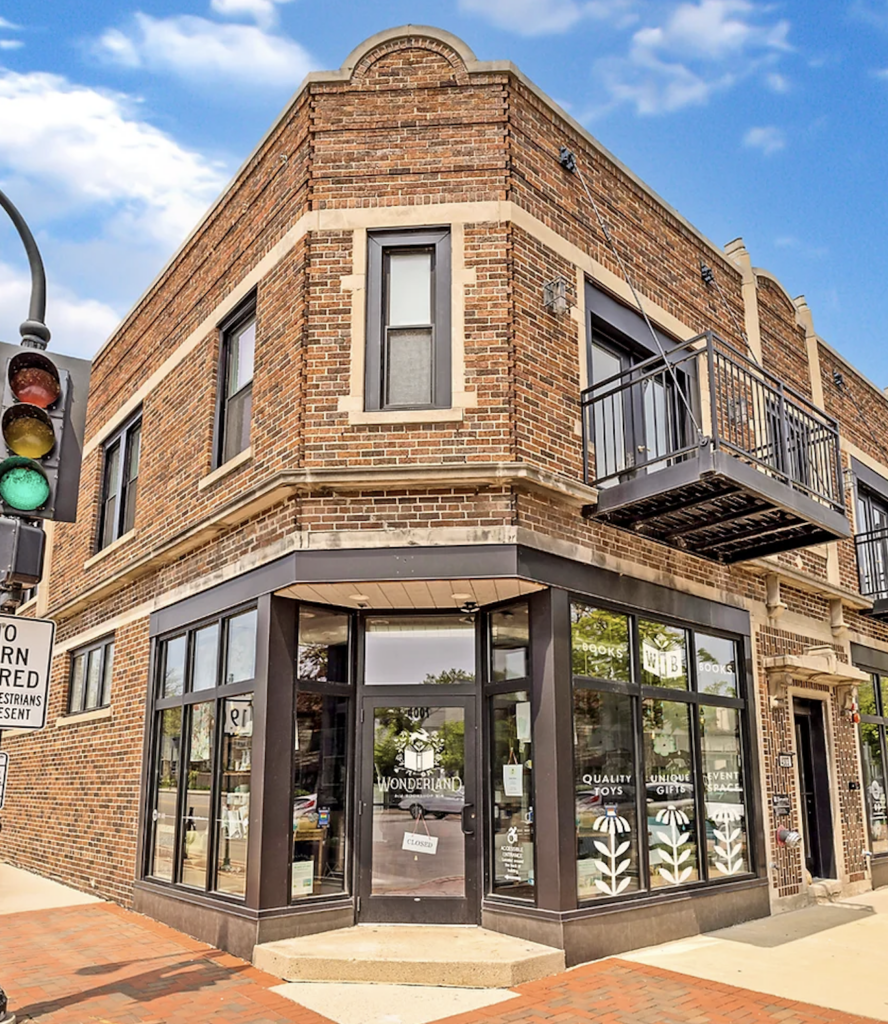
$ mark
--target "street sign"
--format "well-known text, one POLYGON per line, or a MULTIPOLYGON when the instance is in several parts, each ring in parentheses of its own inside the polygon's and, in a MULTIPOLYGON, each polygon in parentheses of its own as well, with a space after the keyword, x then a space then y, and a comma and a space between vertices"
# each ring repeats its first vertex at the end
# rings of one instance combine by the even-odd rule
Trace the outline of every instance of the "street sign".
POLYGON ((42 729, 46 723, 50 672, 55 626, 53 621, 0 615, 0 729, 42 729))
POLYGON ((0 751, 0 810, 2 810, 4 805, 6 782, 9 758, 7 753, 0 751))

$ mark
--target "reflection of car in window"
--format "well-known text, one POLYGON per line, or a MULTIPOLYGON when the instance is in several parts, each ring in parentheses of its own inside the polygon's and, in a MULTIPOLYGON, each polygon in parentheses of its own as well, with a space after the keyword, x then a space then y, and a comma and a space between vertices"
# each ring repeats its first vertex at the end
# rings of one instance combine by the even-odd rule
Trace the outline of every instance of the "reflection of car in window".
POLYGON ((295 824, 298 819, 305 818, 311 815, 315 815, 317 811, 317 793, 314 793, 295 797, 293 807, 293 819, 295 824))
POLYGON ((399 802, 399 808, 403 810, 409 810, 415 820, 427 814, 431 814, 440 819, 449 814, 457 814, 461 812, 465 804, 465 791, 463 787, 455 791, 424 791, 408 795, 399 802))

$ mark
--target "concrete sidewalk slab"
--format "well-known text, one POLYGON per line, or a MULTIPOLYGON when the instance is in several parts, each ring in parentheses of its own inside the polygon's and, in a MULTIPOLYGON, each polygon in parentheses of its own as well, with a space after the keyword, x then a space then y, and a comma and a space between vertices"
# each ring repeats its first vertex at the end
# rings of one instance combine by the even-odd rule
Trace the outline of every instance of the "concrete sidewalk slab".
POLYGON ((878 960, 878 950, 888 949, 888 889, 830 904, 819 904, 804 909, 739 925, 728 929, 622 954, 620 959, 745 988, 792 1000, 799 1000, 840 1011, 888 1021, 888 988, 878 960))
POLYGON ((43 910, 92 904, 103 902, 99 898, 5 863, 0 862, 0 915, 10 914, 36 910, 43 910))
POLYGON ((440 1019, 492 1006, 504 1001, 517 998, 517 993, 507 989, 469 989, 381 984, 349 984, 296 982, 273 987, 272 991, 327 1017, 336 1024, 429 1024, 440 1019))

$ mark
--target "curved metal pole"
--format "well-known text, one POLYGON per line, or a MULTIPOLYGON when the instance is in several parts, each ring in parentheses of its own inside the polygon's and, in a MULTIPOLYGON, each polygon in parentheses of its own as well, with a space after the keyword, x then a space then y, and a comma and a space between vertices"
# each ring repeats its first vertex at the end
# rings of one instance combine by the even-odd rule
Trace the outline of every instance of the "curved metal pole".
POLYGON ((51 336, 45 322, 46 292, 46 279, 44 267, 36 242, 25 220, 17 209, 4 193, 0 189, 0 204, 10 217, 23 243, 29 261, 31 276, 31 294, 28 320, 21 324, 20 331, 22 338, 21 344, 27 347, 45 349, 51 336))

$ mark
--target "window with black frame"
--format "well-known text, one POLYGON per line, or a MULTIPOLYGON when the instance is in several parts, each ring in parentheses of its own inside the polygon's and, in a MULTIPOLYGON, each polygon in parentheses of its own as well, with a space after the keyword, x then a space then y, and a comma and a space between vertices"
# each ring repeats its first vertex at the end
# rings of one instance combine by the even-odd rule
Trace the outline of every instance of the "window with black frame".
POLYGON ((323 607, 301 605, 298 614, 296 705, 294 729, 291 885, 291 900, 341 893, 347 889, 346 850, 348 827, 349 742, 351 714, 350 644, 353 618, 350 614, 323 607))
POLYGON ((221 327, 221 384, 216 440, 215 465, 222 465, 249 446, 252 410, 252 389, 256 332, 256 301, 254 295, 236 311, 221 327))
POLYGON ((157 641, 153 741, 153 780, 147 871, 150 878, 242 899, 246 893, 247 852, 250 821, 251 766, 257 623, 257 609, 249 607, 201 624, 157 641))
POLYGON ((745 702, 741 695, 737 640, 574 601, 571 605, 578 897, 582 902, 741 876, 751 871, 743 749, 745 702))
POLYGON ((142 421, 141 412, 132 418, 103 445, 103 468, 100 521, 97 548, 104 548, 134 528, 140 458, 142 421))
POLYGON ((367 324, 365 367, 365 403, 368 410, 447 408, 451 403, 450 272, 450 235, 447 229, 372 232, 368 238, 367 324))
POLYGON ((71 655, 71 668, 68 703, 68 713, 73 714, 93 710, 109 706, 113 667, 114 645, 113 637, 106 637, 101 640, 73 651, 71 655))
POLYGON ((529 641, 529 608, 527 602, 520 602, 489 612, 490 671, 486 691, 490 737, 491 862, 488 874, 490 893, 530 901, 535 899, 533 793, 533 759, 529 641))
POLYGON ((865 802, 871 853, 875 855, 888 854, 888 783, 886 779, 886 728, 888 724, 888 676, 872 673, 869 682, 858 685, 858 701, 861 721, 859 731, 865 802))

